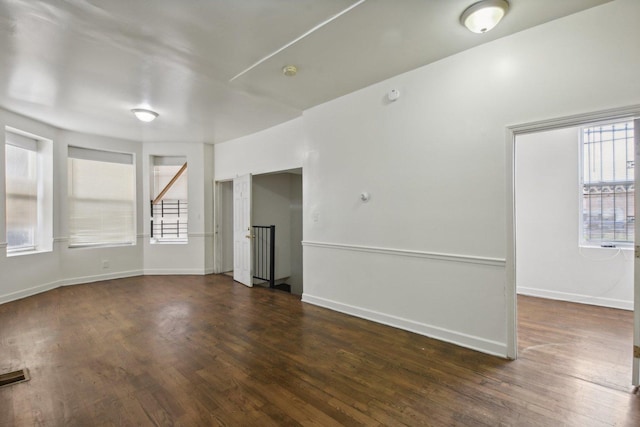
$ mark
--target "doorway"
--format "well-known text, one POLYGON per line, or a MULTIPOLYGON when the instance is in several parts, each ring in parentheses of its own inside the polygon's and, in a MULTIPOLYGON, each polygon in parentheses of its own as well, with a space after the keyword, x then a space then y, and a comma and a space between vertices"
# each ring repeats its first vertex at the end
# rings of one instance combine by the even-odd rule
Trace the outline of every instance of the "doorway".
MULTIPOLYGON (((252 176, 251 195, 251 225, 256 226, 275 226, 275 281, 277 289, 285 284, 289 286, 292 294, 301 295, 303 291, 302 257, 302 168, 252 176)), ((233 181, 220 181, 216 183, 218 204, 216 230, 218 254, 217 259, 218 266, 217 272, 232 275, 234 267, 234 249, 233 234, 234 230, 233 195, 233 181)), ((254 279, 253 284, 264 284, 262 280, 254 279)))
POLYGON ((518 303, 519 352, 522 358, 537 361, 552 361, 551 371, 560 365, 563 373, 608 387, 622 389, 629 381, 632 360, 629 349, 633 341, 633 237, 634 225, 633 162, 621 156, 607 164, 606 150, 615 147, 633 156, 633 141, 629 133, 618 132, 628 121, 582 127, 577 126, 516 136, 515 168, 516 220, 516 283, 518 303), (599 140, 595 142, 581 136, 597 129, 599 140), (604 184, 600 173, 601 166, 612 173, 604 184), (596 150, 598 161, 589 163, 587 157, 596 150), (614 163, 618 168, 619 182, 613 182, 614 163), (582 172, 585 168, 594 175, 592 180, 582 172))
MULTIPOLYGON (((533 297, 518 296, 519 293, 583 303, 604 305, 631 310, 638 298, 638 282, 632 249, 612 248, 581 248, 578 242, 579 225, 584 219, 580 210, 579 175, 578 171, 580 148, 577 137, 568 142, 573 153, 563 150, 552 142, 578 132, 580 127, 605 121, 632 120, 640 111, 640 106, 625 108, 510 127, 507 133, 509 170, 508 215, 509 229, 507 266, 508 288, 508 313, 509 321, 508 350, 510 359, 518 356, 518 301, 533 297), (602 263, 613 261, 612 269, 599 278, 589 274, 589 263, 602 263), (560 234, 572 240, 573 249, 569 250, 569 243, 559 243, 560 234), (585 277, 599 279, 586 286, 579 287, 585 277), (565 188, 574 195, 560 197, 559 187, 565 188), (583 277, 568 279, 567 272, 579 272, 583 277), (551 170, 558 167, 565 169, 562 178, 551 170), (569 218, 575 225, 561 224, 561 216, 569 218), (544 257, 557 261, 550 267, 542 262, 544 257), (524 228, 531 226, 528 237, 524 228), (601 251, 607 251, 607 257, 602 257, 601 251), (527 158, 530 163, 521 163, 527 158)), ((640 327, 637 310, 634 322, 633 338, 637 347, 640 327)), ((638 382, 637 368, 639 359, 634 358, 633 384, 638 382)), ((571 310, 590 306, 563 303, 571 310)), ((546 343, 547 350, 557 346, 563 346, 561 342, 546 343)), ((588 361, 574 360, 568 365, 575 366, 588 361)), ((589 351, 597 353, 597 345, 589 351)), ((630 339, 624 346, 633 345, 630 339)), ((638 228, 636 222, 631 228, 638 228)))

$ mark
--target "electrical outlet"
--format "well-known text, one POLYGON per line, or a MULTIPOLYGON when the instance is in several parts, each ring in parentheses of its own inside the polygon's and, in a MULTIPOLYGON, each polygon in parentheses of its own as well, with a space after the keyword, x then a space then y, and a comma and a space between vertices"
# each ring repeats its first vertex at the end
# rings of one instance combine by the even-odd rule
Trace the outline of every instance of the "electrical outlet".
POLYGON ((109 260, 102 260, 102 268, 104 269, 108 269, 110 265, 109 262, 109 260))

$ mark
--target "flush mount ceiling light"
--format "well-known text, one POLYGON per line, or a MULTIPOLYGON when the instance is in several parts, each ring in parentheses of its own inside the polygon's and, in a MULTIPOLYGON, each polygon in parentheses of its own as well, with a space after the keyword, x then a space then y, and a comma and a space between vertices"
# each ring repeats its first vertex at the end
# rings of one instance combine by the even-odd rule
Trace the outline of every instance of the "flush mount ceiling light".
POLYGON ((483 0, 468 7, 462 14, 460 18, 461 23, 471 31, 475 33, 484 33, 490 30, 496 26, 506 13, 509 7, 509 3, 505 0, 483 0))
POLYGON ((131 110, 140 121, 146 122, 150 122, 157 118, 159 114, 151 110, 139 108, 136 108, 131 110))

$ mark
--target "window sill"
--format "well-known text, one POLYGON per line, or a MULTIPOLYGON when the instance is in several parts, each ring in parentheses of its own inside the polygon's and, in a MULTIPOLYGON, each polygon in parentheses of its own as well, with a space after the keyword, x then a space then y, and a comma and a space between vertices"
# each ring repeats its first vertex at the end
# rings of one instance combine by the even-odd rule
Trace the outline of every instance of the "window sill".
POLYGON ((73 250, 78 249, 88 249, 105 248, 126 247, 130 247, 135 246, 135 242, 129 242, 127 243, 119 243, 101 244, 97 244, 75 245, 69 245, 68 248, 73 250))
POLYGON ((12 257, 17 257, 29 255, 35 255, 39 254, 50 253, 54 251, 48 249, 46 250, 41 250, 35 249, 37 250, 12 251, 14 252, 7 251, 7 258, 12 257))
POLYGON ((152 245, 181 245, 188 244, 188 240, 172 240, 151 240, 149 243, 152 245))
POLYGON ((625 245, 619 244, 613 247, 605 247, 597 245, 580 244, 578 248, 585 249, 590 249, 611 250, 615 250, 632 251, 634 247, 632 246, 634 245, 623 244, 625 245))

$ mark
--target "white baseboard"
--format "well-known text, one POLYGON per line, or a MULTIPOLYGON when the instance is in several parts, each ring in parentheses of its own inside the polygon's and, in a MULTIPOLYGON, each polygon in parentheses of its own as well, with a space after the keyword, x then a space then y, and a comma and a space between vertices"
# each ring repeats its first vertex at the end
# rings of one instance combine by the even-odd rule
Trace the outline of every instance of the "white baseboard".
POLYGON ((2 304, 13 301, 28 297, 34 295, 48 291, 59 287, 59 281, 49 283, 36 286, 26 289, 18 291, 3 295, 0 295, 0 304, 2 304))
POLYGON ((142 271, 138 270, 133 271, 120 272, 98 275, 64 279, 40 285, 3 295, 0 295, 0 304, 6 303, 24 298, 48 291, 63 286, 67 286, 94 282, 115 279, 138 276, 142 275, 142 271))
POLYGON ((63 286, 69 286, 108 280, 147 275, 202 275, 213 274, 213 269, 150 269, 148 270, 136 270, 80 277, 68 278, 40 285, 3 295, 0 295, 0 304, 2 304, 31 296, 63 286))
POLYGON ((131 277, 139 276, 143 275, 142 270, 135 270, 131 271, 119 272, 104 274, 63 279, 57 282, 59 286, 70 286, 75 285, 95 282, 109 280, 131 277))
POLYGON ((481 338, 410 320, 395 316, 318 297, 303 293, 302 298, 303 302, 322 307, 396 328, 412 332, 432 338, 447 342, 478 351, 505 358, 507 354, 507 344, 481 338))
POLYGON ((177 269, 173 268, 163 269, 153 268, 155 269, 145 269, 143 273, 145 275, 204 275, 208 274, 206 269, 177 269))
POLYGON ((518 287, 517 292, 518 294, 536 297, 558 300, 584 304, 586 304, 634 311, 634 306, 633 301, 622 300, 600 297, 561 292, 525 287, 518 287))

